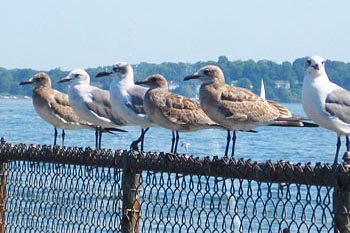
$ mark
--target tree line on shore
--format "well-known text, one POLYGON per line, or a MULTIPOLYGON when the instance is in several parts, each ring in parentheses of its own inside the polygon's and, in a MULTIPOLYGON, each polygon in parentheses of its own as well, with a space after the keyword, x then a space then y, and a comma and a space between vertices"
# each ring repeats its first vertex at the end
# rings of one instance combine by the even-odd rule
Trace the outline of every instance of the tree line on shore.
MULTIPOLYGON (((260 93, 260 83, 263 78, 266 91, 266 98, 282 102, 299 102, 301 98, 301 91, 304 73, 304 68, 305 58, 299 58, 291 62, 287 61, 280 63, 267 60, 258 60, 260 61, 248 60, 244 61, 240 60, 231 61, 225 56, 220 56, 217 61, 202 61, 194 63, 185 63, 181 62, 177 63, 170 62, 166 62, 159 64, 155 64, 143 62, 138 64, 133 65, 134 70, 135 80, 143 79, 149 75, 155 73, 159 73, 165 76, 171 84, 172 91, 190 97, 197 97, 199 82, 184 82, 182 81, 185 76, 208 64, 214 64, 218 65, 223 69, 227 83, 249 89, 256 93, 260 93)), ((29 69, 8 69, 0 67, 0 95, 31 96, 31 90, 18 85, 20 81, 24 80, 40 71, 29 69)), ((350 63, 326 60, 326 70, 331 80, 347 89, 350 89, 350 63)), ((105 67, 89 68, 85 70, 90 74, 92 84, 108 90, 109 86, 110 80, 106 79, 95 79, 94 77, 97 73, 106 69, 110 69, 110 65, 105 67)), ((51 78, 53 87, 65 93, 66 87, 56 83, 59 79, 67 75, 69 71, 65 71, 58 68, 46 71, 51 78)))

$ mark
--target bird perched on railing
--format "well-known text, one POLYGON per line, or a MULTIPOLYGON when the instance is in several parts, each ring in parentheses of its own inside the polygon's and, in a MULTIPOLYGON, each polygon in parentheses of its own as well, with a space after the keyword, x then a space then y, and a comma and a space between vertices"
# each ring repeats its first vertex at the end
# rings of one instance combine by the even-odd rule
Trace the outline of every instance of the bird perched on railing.
POLYGON ((335 132, 337 135, 337 146, 335 156, 334 165, 338 164, 338 156, 341 144, 340 136, 345 135, 347 140, 347 151, 349 151, 350 147, 348 135, 350 134, 350 92, 347 90, 330 81, 325 70, 325 62, 323 58, 319 56, 313 56, 308 58, 307 59, 305 65, 305 72, 302 91, 302 105, 306 114, 320 126, 335 132))
POLYGON ((144 109, 152 121, 165 128, 172 130, 172 140, 171 153, 177 153, 177 148, 179 140, 179 132, 186 132, 212 128, 221 128, 205 114, 197 102, 183 96, 175 94, 169 91, 168 90, 168 84, 166 79, 161 74, 155 74, 148 77, 142 81, 136 82, 136 84, 145 85, 150 87, 145 96, 144 103, 144 109))
POLYGON ((56 90, 51 87, 51 80, 49 76, 45 73, 38 73, 27 80, 20 83, 20 85, 25 85, 30 84, 34 85, 32 97, 33 104, 36 111, 40 117, 49 123, 54 126, 54 145, 56 145, 57 139, 57 128, 62 129, 62 145, 64 145, 65 135, 65 130, 74 130, 84 128, 94 129, 94 125, 90 123, 79 118, 69 103, 67 95, 56 90))
POLYGON ((202 82, 199 95, 200 97, 200 104, 205 113, 214 121, 227 129, 228 134, 225 152, 225 157, 227 154, 230 141, 230 131, 233 130, 232 145, 232 151, 231 156, 234 156, 236 137, 236 131, 249 131, 259 126, 267 125, 288 126, 309 126, 313 127, 318 125, 306 122, 301 122, 299 117, 293 117, 291 113, 287 108, 276 102, 262 99, 262 98, 247 89, 231 86, 225 83, 225 78, 222 70, 218 66, 212 65, 207 65, 191 75, 188 76, 183 80, 198 79, 202 82))
POLYGON ((90 76, 85 70, 81 69, 75 69, 68 74, 68 76, 64 77, 59 80, 59 83, 68 82, 72 83, 68 91, 69 101, 72 107, 78 116, 82 119, 86 121, 90 122, 96 126, 95 134, 96 144, 96 148, 101 148, 102 132, 108 131, 109 132, 116 131, 127 132, 127 131, 116 128, 123 125, 123 122, 114 114, 113 116, 110 100, 110 95, 108 91, 90 85, 90 76))
POLYGON ((98 78, 107 76, 113 79, 110 85, 110 99, 112 106, 112 112, 121 119, 124 124, 129 125, 138 125, 142 127, 140 137, 131 144, 131 149, 138 150, 138 145, 141 141, 141 151, 143 151, 144 137, 149 128, 156 126, 150 119, 144 110, 143 104, 145 95, 147 88, 135 85, 134 80, 134 76, 132 66, 125 62, 117 62, 112 66, 112 71, 108 72, 106 71, 98 73, 95 78, 98 78))

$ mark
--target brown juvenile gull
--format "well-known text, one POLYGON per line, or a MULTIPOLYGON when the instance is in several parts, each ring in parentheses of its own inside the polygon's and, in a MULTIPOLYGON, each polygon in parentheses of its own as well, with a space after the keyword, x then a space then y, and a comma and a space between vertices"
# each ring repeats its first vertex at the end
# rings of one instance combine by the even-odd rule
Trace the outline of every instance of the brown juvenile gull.
POLYGON ((183 96, 175 94, 169 91, 168 90, 168 84, 166 79, 161 74, 154 74, 141 81, 135 83, 138 84, 142 84, 150 87, 148 91, 146 92, 144 102, 144 108, 151 120, 160 126, 172 130, 173 139, 172 140, 171 152, 176 154, 179 138, 179 132, 187 132, 210 128, 218 128, 219 126, 208 117, 203 111, 197 102, 183 96))
POLYGON ((218 66, 212 65, 207 65, 191 75, 188 76, 183 80, 198 79, 202 81, 199 94, 200 98, 200 104, 205 113, 215 122, 226 128, 228 131, 228 135, 225 153, 226 156, 229 145, 229 131, 232 130, 234 135, 232 139, 232 157, 234 155, 236 136, 235 130, 249 131, 259 126, 267 125, 284 126, 307 126, 314 127, 318 125, 300 121, 301 117, 293 117, 290 111, 285 107, 280 104, 270 100, 266 100, 246 89, 233 86, 226 84, 223 72, 218 66))
POLYGON ((67 95, 56 90, 51 87, 51 80, 49 76, 45 73, 38 73, 27 80, 20 83, 20 85, 33 84, 34 86, 32 95, 32 99, 34 107, 38 115, 43 119, 49 123, 54 126, 54 145, 56 145, 57 135, 57 128, 62 129, 62 145, 64 145, 65 130, 74 130, 84 128, 93 128, 93 125, 87 122, 82 120, 77 116, 72 108, 69 103, 67 95))
POLYGON ((73 109, 78 116, 82 119, 86 121, 90 122, 96 126, 95 133, 96 144, 96 148, 101 148, 102 132, 105 132, 108 128, 108 132, 115 131, 120 131, 125 132, 127 131, 116 128, 118 126, 122 126, 123 124, 120 119, 116 118, 112 113, 112 109, 110 101, 110 96, 109 91, 104 90, 94 86, 90 85, 90 76, 85 70, 81 69, 74 69, 65 77, 60 79, 59 83, 67 82, 71 82, 73 86, 70 86, 68 94, 70 103, 73 109))

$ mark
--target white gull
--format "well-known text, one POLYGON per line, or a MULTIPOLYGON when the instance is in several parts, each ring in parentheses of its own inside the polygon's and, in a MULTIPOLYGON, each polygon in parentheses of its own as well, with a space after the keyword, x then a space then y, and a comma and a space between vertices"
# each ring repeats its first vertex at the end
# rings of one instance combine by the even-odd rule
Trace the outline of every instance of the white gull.
POLYGON ((148 89, 139 85, 135 85, 134 80, 134 74, 131 65, 125 62, 116 62, 112 67, 112 71, 108 72, 101 72, 96 75, 96 78, 107 76, 113 79, 110 85, 110 102, 111 100, 113 114, 116 114, 122 120, 124 124, 131 125, 138 125, 142 127, 140 137, 130 145, 132 149, 136 149, 139 142, 141 142, 141 152, 143 149, 144 137, 149 128, 156 126, 150 119, 148 115, 144 112, 143 103, 145 94, 148 89))
POLYGON ((69 89, 68 94, 70 103, 77 115, 82 119, 96 125, 96 132, 95 136, 96 140, 96 147, 101 149, 102 132, 109 131, 121 131, 126 132, 125 130, 121 130, 116 128, 117 126, 121 126, 124 124, 116 116, 112 114, 112 108, 111 108, 109 92, 94 86, 90 85, 90 76, 85 70, 81 69, 75 69, 69 73, 66 77, 60 79, 59 83, 67 82, 71 82, 72 84, 69 89))
MULTIPOLYGON (((341 144, 340 137, 343 135, 348 136, 350 133, 350 92, 347 90, 330 81, 325 70, 325 62, 323 58, 319 56, 313 56, 306 59, 305 72, 302 91, 302 103, 305 113, 314 121, 321 126, 335 132, 337 135, 337 146, 335 156, 334 165, 338 164, 338 157, 341 144)), ((350 149, 348 137, 347 138, 347 152, 350 149)))

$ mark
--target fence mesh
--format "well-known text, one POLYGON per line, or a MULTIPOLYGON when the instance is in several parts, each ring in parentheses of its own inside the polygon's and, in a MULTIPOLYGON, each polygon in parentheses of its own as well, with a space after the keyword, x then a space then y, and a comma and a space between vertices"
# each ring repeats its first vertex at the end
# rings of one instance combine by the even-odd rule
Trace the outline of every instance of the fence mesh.
MULTIPOLYGON (((145 154, 136 154, 124 151, 115 152, 103 150, 96 151, 89 149, 50 147, 28 147, 24 145, 15 146, 3 143, 0 147, 0 157, 3 161, 1 185, 1 200, 5 200, 5 218, 0 221, 5 222, 6 232, 121 232, 125 210, 123 210, 123 186, 125 182, 123 174, 126 170, 141 174, 137 177, 139 185, 136 190, 141 204, 138 227, 140 232, 333 232, 333 192, 337 174, 327 165, 312 166, 280 162, 276 164, 269 162, 262 164, 241 160, 210 158, 200 159, 186 156, 149 153, 145 154)), ((340 174, 349 174, 347 170, 340 174)))
POLYGON ((121 182, 121 170, 112 168, 93 168, 77 165, 60 165, 44 163, 26 162, 17 161, 8 163, 7 181, 6 226, 6 232, 115 232, 120 229, 122 203, 121 182))
POLYGON ((240 179, 213 177, 194 175, 182 176, 178 174, 168 173, 155 174, 150 172, 143 172, 142 177, 143 190, 141 199, 142 207, 142 213, 141 226, 142 232, 247 232, 281 232, 286 228, 293 232, 333 232, 332 223, 333 219, 332 210, 332 188, 328 187, 292 184, 265 183, 240 179))

